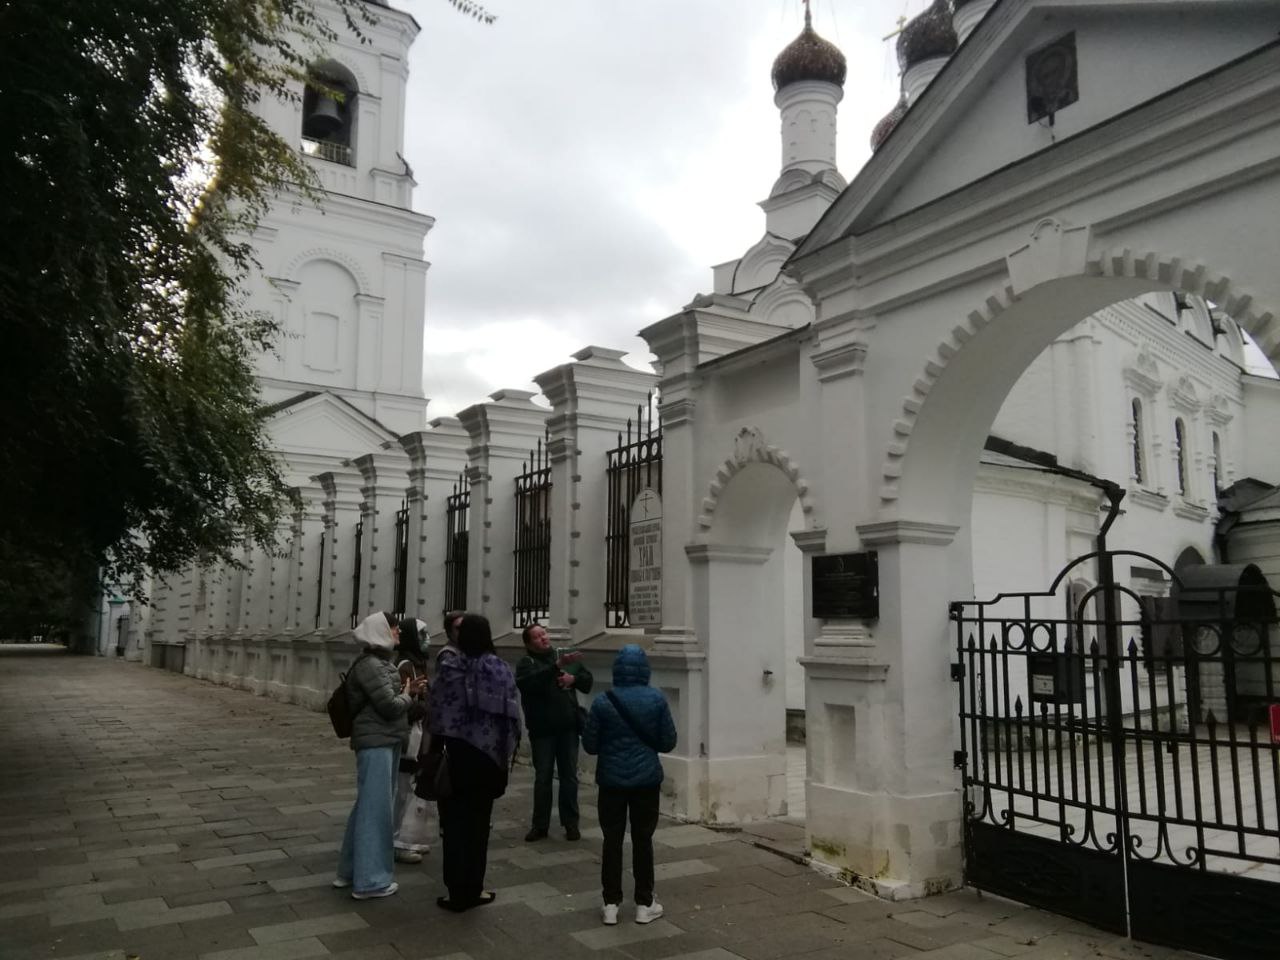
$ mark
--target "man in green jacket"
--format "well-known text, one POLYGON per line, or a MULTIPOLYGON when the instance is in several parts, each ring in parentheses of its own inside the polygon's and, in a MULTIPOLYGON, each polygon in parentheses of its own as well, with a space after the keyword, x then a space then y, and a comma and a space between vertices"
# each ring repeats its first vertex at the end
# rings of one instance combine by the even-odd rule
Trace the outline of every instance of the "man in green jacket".
POLYGON ((533 821, 525 840, 531 842, 548 836, 551 810, 551 785, 554 771, 559 770, 559 816, 567 840, 580 839, 577 765, 580 733, 577 691, 589 694, 593 681, 590 671, 579 662, 581 653, 564 653, 552 647, 546 628, 530 624, 521 633, 527 654, 517 664, 516 683, 521 695, 535 773, 533 821))

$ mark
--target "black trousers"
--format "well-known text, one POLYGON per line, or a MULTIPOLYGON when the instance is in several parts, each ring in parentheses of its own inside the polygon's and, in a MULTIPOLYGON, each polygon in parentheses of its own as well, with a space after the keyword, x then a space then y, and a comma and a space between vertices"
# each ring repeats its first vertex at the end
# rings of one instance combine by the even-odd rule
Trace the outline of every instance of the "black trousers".
POLYGON ((437 803, 443 850, 443 877, 450 900, 463 903, 477 900, 484 891, 484 881, 487 865, 487 849, 491 827, 494 798, 503 791, 496 788, 497 780, 505 780, 503 773, 488 757, 463 742, 450 738, 447 742, 453 796, 437 803))
POLYGON ((619 789, 600 786, 598 800, 598 814, 603 836, 602 866, 601 873, 603 901, 609 904, 620 904, 623 900, 622 877, 622 845, 629 816, 631 829, 634 888, 634 900, 639 905, 651 905, 654 895, 654 872, 653 835, 657 825, 659 812, 659 786, 619 789))
POLYGON ((552 804, 552 775, 559 771, 558 812, 561 825, 565 827, 578 826, 579 818, 577 769, 579 737, 575 729, 554 734, 530 738, 530 751, 535 773, 532 827, 545 831, 549 830, 552 804))

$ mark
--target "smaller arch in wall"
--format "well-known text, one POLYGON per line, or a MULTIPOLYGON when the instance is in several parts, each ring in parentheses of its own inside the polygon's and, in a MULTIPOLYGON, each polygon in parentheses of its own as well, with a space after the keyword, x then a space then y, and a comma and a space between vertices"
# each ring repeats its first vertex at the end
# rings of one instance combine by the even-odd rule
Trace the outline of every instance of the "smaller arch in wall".
POLYGON ((761 288, 772 282, 778 277, 781 267, 795 249, 795 245, 771 234, 767 234, 746 252, 735 268, 731 293, 761 288))
POLYGON ((815 314, 812 301, 796 281, 782 274, 756 298, 749 310, 752 314, 767 322, 795 329, 812 322, 815 314))
POLYGON ((725 489, 734 476, 751 464, 770 464, 782 471, 795 489, 806 529, 818 528, 814 501, 807 481, 788 452, 766 442, 758 427, 742 427, 734 438, 734 453, 719 466, 709 487, 708 496, 703 499, 697 523, 703 533, 711 529, 725 489))
POLYGON ((330 248, 317 247, 305 250, 295 255, 287 264, 282 279, 296 280, 301 268, 311 261, 320 260, 332 261, 346 269, 352 276, 357 286, 357 293, 361 295, 370 295, 372 291, 367 272, 355 258, 343 252, 330 248))

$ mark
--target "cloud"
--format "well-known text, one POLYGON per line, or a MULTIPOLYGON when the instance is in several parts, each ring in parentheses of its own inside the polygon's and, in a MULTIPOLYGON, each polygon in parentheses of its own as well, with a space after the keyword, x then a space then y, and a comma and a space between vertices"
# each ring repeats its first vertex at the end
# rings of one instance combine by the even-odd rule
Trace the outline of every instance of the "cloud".
MULTIPOLYGON (((405 150, 419 182, 414 206, 437 218, 428 242, 425 386, 433 416, 475 402, 500 386, 528 386, 531 377, 590 343, 648 354, 635 331, 678 310, 711 284, 709 265, 740 256, 764 231, 758 207, 779 172, 778 118, 769 77, 773 57, 799 32, 803 8, 790 0, 674 0, 491 0, 499 21, 489 28, 459 16, 442 0, 404 0, 423 28, 411 51, 405 150)), ((815 3, 816 28, 844 49, 851 68, 840 119, 842 170, 849 179, 865 158, 869 129, 897 98, 896 71, 885 71, 890 45, 879 40, 894 24, 882 11, 850 10, 815 3)))

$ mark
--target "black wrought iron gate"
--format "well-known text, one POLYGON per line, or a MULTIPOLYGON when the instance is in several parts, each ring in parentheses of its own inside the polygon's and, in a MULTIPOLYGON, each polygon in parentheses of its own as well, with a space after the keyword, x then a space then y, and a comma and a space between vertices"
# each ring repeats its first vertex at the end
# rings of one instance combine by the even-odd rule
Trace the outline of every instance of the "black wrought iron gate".
POLYGON ((1280 955, 1280 752, 1269 723, 1269 706, 1280 702, 1280 665, 1275 596, 1255 567, 1233 568, 1232 576, 1208 583, 1177 574, 1151 555, 1105 548, 1105 527, 1099 550, 1069 563, 1045 592, 1003 594, 991 600, 952 603, 958 656, 951 673, 960 690, 960 747, 955 761, 963 773, 965 871, 967 883, 1143 940, 1240 960, 1280 955), (1115 568, 1122 563, 1161 570, 1172 588, 1170 598, 1145 597, 1116 583, 1115 568))

